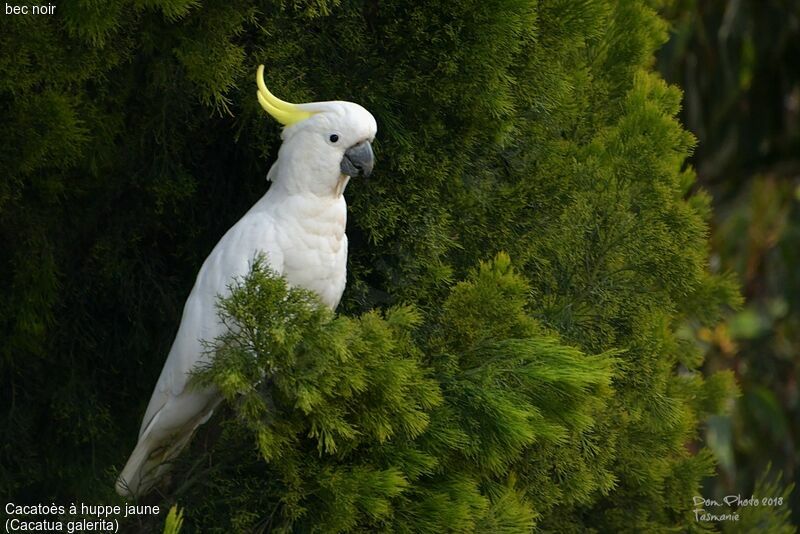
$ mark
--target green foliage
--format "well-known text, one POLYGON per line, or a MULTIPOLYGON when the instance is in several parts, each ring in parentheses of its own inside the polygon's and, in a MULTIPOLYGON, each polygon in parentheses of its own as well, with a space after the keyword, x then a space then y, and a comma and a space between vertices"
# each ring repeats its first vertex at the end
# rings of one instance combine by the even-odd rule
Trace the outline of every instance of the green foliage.
POLYGON ((231 328, 220 340, 214 363, 200 375, 201 382, 218 388, 254 434, 262 458, 271 462, 295 464, 299 461, 297 435, 315 439, 318 453, 334 454, 357 446, 360 440, 382 444, 399 432, 410 439, 416 437, 428 424, 428 411, 441 403, 441 394, 435 382, 431 381, 417 363, 418 358, 406 332, 420 321, 419 315, 411 308, 395 308, 382 317, 376 312, 367 313, 357 321, 344 317, 333 318, 333 313, 319 303, 311 292, 300 289, 286 290, 285 282, 257 262, 251 275, 221 305, 221 312, 231 328), (267 422, 274 419, 278 428, 267 422))
POLYGON ((761 499, 768 498, 768 504, 749 509, 738 507, 741 522, 725 524, 722 532, 729 533, 768 532, 778 534, 794 534, 797 530, 791 523, 791 509, 786 505, 794 488, 794 484, 783 485, 780 474, 772 479, 769 465, 754 485, 753 495, 761 499))
MULTIPOLYGON (((711 419, 706 433, 709 444, 720 459, 720 476, 708 484, 709 493, 718 496, 751 491, 770 463, 789 481, 797 481, 796 444, 798 440, 796 389, 798 366, 795 356, 800 345, 800 316, 798 312, 798 286, 790 274, 800 268, 800 257, 795 244, 800 226, 800 204, 794 198, 794 187, 777 174, 754 177, 749 185, 728 203, 726 212, 719 217, 713 244, 723 267, 735 270, 743 281, 747 302, 742 309, 728 314, 723 322, 714 328, 701 328, 696 331, 696 342, 707 355, 706 369, 718 374, 724 369, 737 373, 742 392, 730 413, 711 419), (736 241, 732 236, 744 236, 736 241)), ((797 514, 800 504, 796 493, 786 499, 785 508, 791 507, 797 514)))
MULTIPOLYGON (((713 328, 694 327, 696 342, 706 358, 705 368, 709 374, 725 369, 736 374, 742 393, 728 414, 710 419, 705 436, 719 459, 719 476, 707 482, 707 493, 719 500, 725 495, 751 492, 769 463, 789 481, 797 484, 800 407, 797 401, 797 382, 800 377, 800 288, 796 274, 800 268, 800 205, 797 157, 800 146, 799 115, 800 81, 795 63, 800 49, 800 29, 796 23, 800 1, 757 0, 706 2, 683 0, 664 10, 675 27, 670 42, 659 54, 659 65, 666 78, 686 88, 686 107, 682 119, 701 141, 693 162, 698 168, 701 182, 715 195, 716 215, 713 224, 712 247, 715 270, 732 272, 742 282, 745 307, 724 314, 724 322, 713 328)), ((791 497, 795 525, 800 523, 800 495, 796 491, 791 497)))
MULTIPOLYGON (((553 452, 578 436, 590 437, 598 413, 611 397, 612 361, 609 355, 587 356, 545 335, 521 306, 529 294, 526 282, 511 269, 508 256, 501 255, 452 289, 443 306, 445 312, 425 336, 418 332, 422 315, 408 306, 390 308, 384 313, 368 312, 356 318, 335 316, 305 289, 289 289, 260 262, 219 306, 230 330, 216 342, 216 359, 196 377, 203 384, 216 386, 228 401, 233 417, 226 417, 218 443, 207 453, 212 459, 206 472, 179 483, 183 500, 202 531, 236 531, 264 528, 275 532, 317 530, 327 532, 380 529, 407 532, 478 531, 522 532, 530 529, 538 511, 525 495, 526 481, 541 478, 543 466, 530 462, 525 453, 535 447, 553 452), (241 513, 253 501, 270 515, 241 513), (490 305, 459 308, 476 299, 490 305)), ((588 458, 561 466, 555 453, 549 469, 589 469, 588 458)), ((598 486, 587 481, 586 494, 598 486)))
POLYGON ((178 509, 177 505, 173 505, 170 509, 165 520, 163 534, 178 534, 182 528, 183 522, 183 510, 178 509))
POLYGON ((235 328, 218 345, 218 359, 200 375, 225 393, 226 406, 183 457, 163 495, 186 506, 185 530, 404 531, 656 531, 693 529, 692 497, 714 463, 706 450, 697 451, 698 425, 732 394, 730 377, 703 378, 701 350, 678 333, 689 320, 712 326, 725 306, 737 302, 735 283, 707 271, 708 196, 690 193, 695 175, 683 166, 694 142, 676 120, 681 94, 651 73, 653 51, 667 34, 650 2, 603 0, 467 0, 449 5, 362 1, 119 1, 107 3, 74 2, 53 18, 0 18, 0 133, 18 141, 0 146, 0 237, 2 244, 0 303, 2 382, 0 492, 11 500, 111 499, 112 477, 127 455, 198 267, 222 233, 265 191, 263 179, 279 145, 279 128, 265 117, 252 94, 256 65, 267 64, 267 82, 278 96, 293 101, 343 99, 357 101, 375 114, 379 125, 376 174, 348 186, 350 251, 348 288, 337 316, 318 307, 306 292, 289 290, 263 270, 243 281, 221 310, 235 328))

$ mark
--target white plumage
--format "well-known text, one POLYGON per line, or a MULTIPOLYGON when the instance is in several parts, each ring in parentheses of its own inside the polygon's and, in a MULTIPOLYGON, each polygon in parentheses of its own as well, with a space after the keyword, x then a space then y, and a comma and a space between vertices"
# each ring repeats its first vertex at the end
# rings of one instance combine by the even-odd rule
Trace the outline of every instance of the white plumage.
POLYGON ((247 274, 255 257, 262 252, 272 268, 292 285, 304 287, 317 293, 325 304, 333 308, 337 307, 346 283, 347 238, 345 232, 347 212, 343 191, 351 176, 370 173, 372 166, 371 142, 376 134, 376 123, 371 114, 357 104, 339 101, 302 104, 289 104, 274 97, 263 85, 259 68, 259 99, 266 110, 285 125, 279 156, 267 175, 272 184, 267 192, 222 238, 202 265, 193 288, 186 302, 180 325, 143 419, 137 444, 117 481, 116 489, 123 496, 145 494, 168 468, 168 463, 189 441, 195 429, 210 417, 221 396, 213 389, 186 388, 190 371, 208 358, 201 341, 212 341, 224 331, 215 306, 218 296, 226 294, 233 279, 247 274))

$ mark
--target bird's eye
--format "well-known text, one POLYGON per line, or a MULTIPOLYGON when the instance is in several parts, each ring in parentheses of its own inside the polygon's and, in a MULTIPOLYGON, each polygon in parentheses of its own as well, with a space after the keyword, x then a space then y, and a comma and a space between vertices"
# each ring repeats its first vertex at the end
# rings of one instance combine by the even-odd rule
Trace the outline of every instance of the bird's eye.
POLYGON ((331 134, 329 138, 332 143, 336 143, 339 139, 339 136, 336 134, 331 134))

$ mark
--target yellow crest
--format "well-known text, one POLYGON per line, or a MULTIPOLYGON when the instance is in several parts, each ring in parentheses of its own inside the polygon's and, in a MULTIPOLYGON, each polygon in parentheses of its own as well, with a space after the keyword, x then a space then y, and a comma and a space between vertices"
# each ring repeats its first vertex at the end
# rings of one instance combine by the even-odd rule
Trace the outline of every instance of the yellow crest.
POLYGON ((267 88, 263 76, 264 66, 263 64, 258 67, 256 81, 258 87, 257 96, 262 108, 274 118, 283 125, 288 126, 309 118, 314 113, 301 110, 298 105, 284 101, 274 96, 267 88))

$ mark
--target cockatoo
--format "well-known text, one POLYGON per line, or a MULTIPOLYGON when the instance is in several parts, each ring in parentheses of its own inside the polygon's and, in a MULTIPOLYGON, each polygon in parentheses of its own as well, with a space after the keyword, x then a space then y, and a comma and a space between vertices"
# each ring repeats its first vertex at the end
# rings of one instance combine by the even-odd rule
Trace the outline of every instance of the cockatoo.
POLYGON ((188 388, 190 373, 198 364, 207 363, 209 356, 204 349, 203 340, 212 341, 225 331, 215 305, 218 297, 228 294, 228 286, 237 278, 247 275, 255 256, 263 254, 272 269, 290 284, 314 291, 331 310, 338 305, 346 283, 347 238, 345 232, 347 211, 343 193, 350 178, 370 174, 373 166, 372 142, 377 131, 376 121, 368 111, 358 104, 341 101, 295 104, 278 99, 265 87, 262 64, 256 74, 258 100, 267 113, 284 125, 279 153, 267 176, 271 185, 266 193, 221 239, 203 263, 184 308, 180 325, 142 421, 137 444, 117 480, 116 489, 122 496, 139 496, 149 491, 164 473, 169 463, 189 441, 196 428, 208 420, 220 400, 220 393, 213 388, 188 388))

